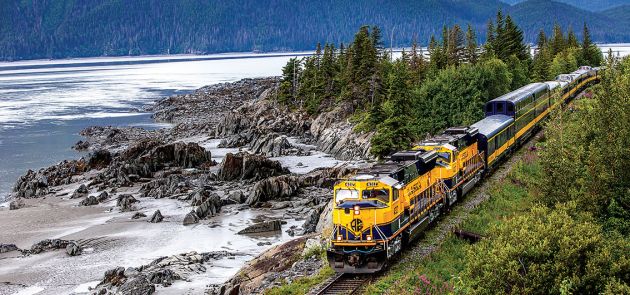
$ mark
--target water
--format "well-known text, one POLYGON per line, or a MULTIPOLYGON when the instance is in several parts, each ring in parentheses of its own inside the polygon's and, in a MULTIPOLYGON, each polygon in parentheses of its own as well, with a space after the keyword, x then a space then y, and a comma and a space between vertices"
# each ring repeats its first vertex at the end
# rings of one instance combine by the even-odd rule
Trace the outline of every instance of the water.
POLYGON ((163 126, 153 124, 150 115, 141 111, 143 107, 162 97, 191 91, 205 85, 235 81, 249 77, 261 77, 281 74, 281 69, 289 58, 306 53, 276 54, 251 54, 244 53, 201 56, 190 55, 163 57, 90 58, 54 61, 43 60, 6 63, 0 63, 0 200, 8 195, 15 180, 29 169, 36 169, 49 166, 65 159, 79 158, 81 154, 69 149, 80 138, 79 133, 83 128, 94 125, 128 126, 133 125, 154 128, 163 126))

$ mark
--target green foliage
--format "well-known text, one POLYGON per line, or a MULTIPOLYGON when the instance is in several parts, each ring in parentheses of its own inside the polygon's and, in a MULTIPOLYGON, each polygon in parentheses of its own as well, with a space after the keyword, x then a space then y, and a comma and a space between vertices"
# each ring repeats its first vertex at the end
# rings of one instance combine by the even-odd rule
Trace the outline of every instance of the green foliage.
POLYGON ((473 294, 494 294, 498 293, 521 294, 559 294, 563 291, 584 294, 595 294, 604 289, 611 279, 628 279, 630 274, 630 243, 619 238, 612 238, 605 236, 600 226, 587 216, 579 215, 575 202, 552 209, 542 206, 535 206, 529 213, 517 216, 491 229, 492 238, 479 243, 467 251, 468 263, 464 272, 464 277, 468 278, 467 285, 473 294))
POLYGON ((580 103, 573 116, 559 116, 548 125, 548 140, 542 153, 543 162, 545 166, 546 176, 541 186, 545 192, 545 197, 541 201, 549 205, 561 202, 576 201, 581 210, 589 212, 604 222, 607 228, 616 230, 624 234, 630 234, 630 169, 626 168, 630 165, 630 99, 627 95, 630 91, 630 59, 625 59, 618 65, 612 64, 600 86, 595 88, 593 99, 580 103))
POLYGON ((318 274, 312 276, 299 278, 295 280, 288 284, 284 284, 278 287, 274 287, 266 291, 264 295, 300 295, 307 294, 311 289, 320 284, 333 275, 334 271, 330 267, 326 266, 317 273, 318 274))
MULTIPOLYGON (((426 290, 427 282, 438 288, 449 286, 455 294, 462 294, 470 291, 467 285, 469 280, 461 274, 465 269, 467 260, 466 253, 473 246, 469 243, 451 235, 445 239, 438 249, 426 258, 420 259, 417 254, 412 251, 406 252, 400 262, 394 265, 382 276, 367 288, 365 294, 427 294, 418 290, 426 290)), ((459 227, 463 229, 487 235, 492 226, 498 225, 504 220, 516 214, 527 212, 531 207, 534 199, 529 192, 534 189, 542 175, 541 168, 536 159, 535 153, 526 151, 522 161, 517 163, 505 179, 491 183, 488 192, 492 197, 481 204, 466 216, 461 207, 454 207, 447 218, 463 218, 463 222, 459 227)), ((435 239, 439 231, 431 230, 416 244, 421 245, 437 244, 435 239)), ((444 294, 449 292, 438 292, 433 294, 444 294)))
POLYGON ((577 51, 574 47, 563 51, 556 55, 551 64, 549 70, 551 77, 555 77, 560 74, 569 73, 576 70, 578 68, 578 64, 576 56, 577 51))

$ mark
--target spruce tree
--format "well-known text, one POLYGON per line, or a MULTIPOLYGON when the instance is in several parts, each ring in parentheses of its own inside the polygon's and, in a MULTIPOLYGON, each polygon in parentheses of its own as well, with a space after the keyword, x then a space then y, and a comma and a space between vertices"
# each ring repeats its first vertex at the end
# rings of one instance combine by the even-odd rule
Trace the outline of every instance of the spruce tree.
POLYGON ((539 32, 537 39, 537 48, 539 51, 543 49, 542 48, 546 46, 547 42, 547 38, 545 33, 543 29, 542 28, 539 32))
POLYGON ((587 65, 598 66, 602 64, 603 60, 603 55, 600 49, 596 45, 592 43, 589 30, 585 22, 584 24, 583 31, 583 38, 580 50, 581 50, 580 56, 581 62, 587 65))
POLYGON ((448 30, 447 55, 448 60, 447 63, 449 65, 459 65, 461 60, 464 56, 465 44, 465 39, 464 34, 461 28, 457 23, 451 28, 453 29, 448 30))
POLYGON ((567 48, 578 48, 581 46, 579 46, 577 38, 571 27, 568 28, 567 44, 567 48))
POLYGON ((470 24, 467 25, 466 39, 466 43, 465 58, 468 63, 476 63, 478 58, 477 50, 478 48, 477 43, 476 36, 475 32, 470 24))
POLYGON ((487 26, 487 31, 486 42, 484 46, 484 55, 488 58, 494 55, 494 50, 493 46, 496 40, 495 28, 494 24, 492 20, 489 20, 487 26))
POLYGON ((553 34, 552 37, 550 41, 551 54, 554 56, 563 51, 566 47, 566 42, 564 38, 562 30, 559 24, 555 23, 553 30, 553 34))

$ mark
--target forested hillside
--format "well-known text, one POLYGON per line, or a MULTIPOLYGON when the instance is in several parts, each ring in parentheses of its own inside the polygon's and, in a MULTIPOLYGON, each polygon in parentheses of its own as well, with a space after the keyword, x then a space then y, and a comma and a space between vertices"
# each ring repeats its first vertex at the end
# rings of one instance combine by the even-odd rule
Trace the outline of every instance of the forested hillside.
POLYGON ((629 4, 617 7, 603 11, 602 14, 603 14, 612 19, 615 19, 619 21, 623 21, 627 23, 628 24, 630 24, 630 4, 629 4))
POLYGON ((537 44, 539 50, 532 60, 521 29, 510 16, 499 12, 485 30, 487 42, 480 48, 476 42, 478 33, 471 26, 463 27, 457 24, 450 27, 444 26, 440 35, 431 37, 428 49, 429 59, 415 43, 409 44, 411 51, 402 53, 400 58, 393 60, 383 46, 383 32, 377 27, 362 26, 349 45, 319 44, 314 55, 300 59, 294 57, 283 69, 283 76, 277 98, 280 103, 314 115, 341 106, 356 125, 356 131, 376 131, 371 141, 371 152, 377 156, 385 156, 394 151, 409 148, 410 143, 423 138, 428 134, 434 134, 450 126, 470 125, 483 117, 483 105, 490 100, 533 81, 553 80, 557 75, 574 71, 581 65, 599 65, 602 61, 602 53, 592 42, 589 28, 585 24, 579 34, 584 36, 580 42, 576 33, 570 29, 565 33, 559 25, 555 26, 549 39, 544 31, 539 32, 537 44))
POLYGON ((439 34, 443 25, 469 24, 480 33, 479 41, 485 40, 485 23, 500 9, 511 14, 524 27, 525 41, 535 42, 535 36, 542 23, 550 32, 555 18, 564 27, 580 28, 585 20, 589 23, 594 41, 618 42, 630 40, 630 32, 624 29, 623 23, 597 14, 553 4, 535 5, 524 3, 512 8, 508 4, 495 0, 361 1, 340 0, 306 1, 274 0, 261 2, 249 0, 180 0, 168 1, 146 0, 129 1, 107 0, 6 0, 0 7, 0 60, 153 54, 200 53, 243 51, 311 50, 317 42, 343 43, 351 41, 355 30, 362 25, 376 25, 382 28, 385 46, 407 46, 416 36, 420 45, 427 45, 431 34, 439 34))
MULTIPOLYGON (((630 1, 626 0, 596 0, 598 1, 590 0, 554 0, 554 1, 568 4, 585 10, 594 11, 601 11, 625 4, 630 4, 630 1)), ((522 2, 526 2, 526 0, 501 0, 504 2, 512 5, 517 4, 522 2)))

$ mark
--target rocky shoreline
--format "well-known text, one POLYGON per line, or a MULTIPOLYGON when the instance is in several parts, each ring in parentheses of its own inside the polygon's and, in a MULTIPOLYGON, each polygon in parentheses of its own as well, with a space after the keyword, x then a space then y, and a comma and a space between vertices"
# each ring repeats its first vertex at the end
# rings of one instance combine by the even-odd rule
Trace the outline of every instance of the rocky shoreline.
MULTIPOLYGON (((148 130, 132 127, 123 128, 94 126, 80 132, 85 139, 77 143, 73 148, 90 151, 89 156, 76 160, 68 160, 38 171, 29 171, 17 180, 9 207, 10 211, 27 209, 41 199, 58 200, 74 208, 102 208, 117 214, 131 214, 130 219, 152 223, 177 223, 182 227, 193 227, 199 224, 212 226, 213 220, 223 215, 234 215, 254 209, 283 214, 280 218, 265 214, 258 216, 235 234, 248 235, 281 232, 300 237, 283 244, 278 244, 250 262, 225 284, 207 286, 205 292, 216 294, 245 294, 258 293, 292 276, 317 271, 322 264, 317 258, 297 263, 299 255, 282 263, 271 263, 270 259, 282 260, 284 253, 302 253, 305 248, 322 247, 319 235, 326 224, 330 224, 330 200, 334 181, 350 173, 369 159, 370 133, 356 134, 347 119, 349 112, 339 107, 314 117, 276 105, 273 98, 278 86, 279 78, 271 77, 206 86, 190 94, 173 96, 160 100, 150 108, 155 120, 172 124, 171 128, 148 130), (153 200, 165 200, 177 207, 181 214, 170 214, 163 208, 151 207, 153 200), (321 161, 324 153, 336 161, 321 161)), ((191 275, 203 273, 218 260, 239 257, 245 254, 237 251, 196 251, 179 252, 169 256, 157 257, 150 264, 139 266, 118 266, 106 271, 102 280, 88 293, 101 294, 150 294, 157 290, 166 290, 176 281, 190 281, 191 275)), ((69 256, 89 255, 99 247, 89 247, 80 240, 45 239, 33 245, 30 250, 21 250, 12 243, 0 246, 4 253, 18 253, 12 259, 57 249, 65 249, 69 256)), ((271 242, 258 242, 259 246, 268 248, 271 242)))

